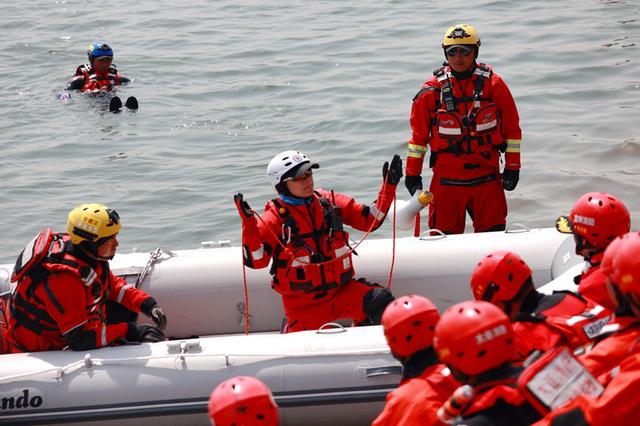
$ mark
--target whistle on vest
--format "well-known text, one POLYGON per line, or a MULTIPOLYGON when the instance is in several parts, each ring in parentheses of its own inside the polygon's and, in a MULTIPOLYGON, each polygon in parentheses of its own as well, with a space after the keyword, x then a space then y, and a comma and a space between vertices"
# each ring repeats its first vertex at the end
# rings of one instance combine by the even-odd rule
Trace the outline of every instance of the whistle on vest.
POLYGON ((438 418, 445 424, 454 424, 461 418, 462 414, 467 408, 473 400, 474 392, 473 387, 469 385, 464 385, 457 388, 450 397, 438 410, 437 413, 438 418))

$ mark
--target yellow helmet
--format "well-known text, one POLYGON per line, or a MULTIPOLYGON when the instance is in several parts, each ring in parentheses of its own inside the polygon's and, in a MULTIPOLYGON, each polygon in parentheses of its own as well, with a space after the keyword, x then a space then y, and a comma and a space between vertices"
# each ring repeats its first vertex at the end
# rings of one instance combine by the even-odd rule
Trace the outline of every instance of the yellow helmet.
POLYGON ((83 204, 75 208, 69 213, 67 223, 67 229, 71 240, 73 244, 79 244, 85 241, 92 243, 104 238, 113 236, 119 232, 121 228, 119 216, 117 212, 102 204, 96 203, 90 203, 88 204, 83 204))
POLYGON ((481 41, 476 30, 473 26, 466 24, 457 24, 447 29, 444 35, 442 43, 443 48, 454 45, 473 45, 478 47, 481 45, 481 41))

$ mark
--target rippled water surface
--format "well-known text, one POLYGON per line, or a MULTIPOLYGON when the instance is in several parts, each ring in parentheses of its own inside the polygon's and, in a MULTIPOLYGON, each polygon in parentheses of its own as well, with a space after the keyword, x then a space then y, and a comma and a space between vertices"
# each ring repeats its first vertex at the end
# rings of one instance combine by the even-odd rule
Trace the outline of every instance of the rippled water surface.
MULTIPOLYGON (((109 2, 24 0, 0 5, 0 84, 3 96, 0 105, 0 263, 12 262, 20 249, 43 225, 62 230, 67 212, 80 202, 99 201, 118 209, 125 225, 120 239, 122 251, 195 247, 203 240, 226 239, 239 243, 240 227, 232 200, 233 192, 242 191, 254 207, 259 208, 273 195, 264 174, 267 162, 277 152, 295 147, 322 164, 315 183, 370 201, 379 188, 381 164, 395 153, 406 156, 411 98, 442 60, 441 35, 449 25, 463 20, 476 26, 482 37, 480 60, 489 64, 507 81, 518 104, 523 132, 523 167, 519 187, 509 195, 510 221, 532 226, 550 226, 582 193, 592 190, 609 191, 627 203, 637 228, 640 211, 640 136, 640 6, 634 1, 569 0, 446 2, 401 1, 353 2, 335 1, 293 2, 223 1, 115 1, 109 2), (102 102, 76 95, 63 104, 55 96, 77 65, 84 62, 86 46, 96 38, 106 38, 115 50, 115 63, 134 83, 117 91, 121 97, 136 95, 141 103, 139 111, 110 114, 102 102)), ((389 236, 392 229, 388 223, 376 235, 389 236)), ((398 194, 407 198, 403 185, 398 194)))

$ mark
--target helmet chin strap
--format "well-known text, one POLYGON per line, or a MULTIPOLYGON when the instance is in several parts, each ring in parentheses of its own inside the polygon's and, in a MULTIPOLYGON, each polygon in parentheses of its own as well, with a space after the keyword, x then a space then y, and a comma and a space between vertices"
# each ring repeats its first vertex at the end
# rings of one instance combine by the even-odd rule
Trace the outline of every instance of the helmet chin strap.
POLYGON ((108 261, 113 259, 114 255, 107 257, 103 257, 98 255, 98 251, 99 247, 107 241, 109 237, 101 239, 95 242, 83 241, 78 247, 89 257, 98 261, 108 261))

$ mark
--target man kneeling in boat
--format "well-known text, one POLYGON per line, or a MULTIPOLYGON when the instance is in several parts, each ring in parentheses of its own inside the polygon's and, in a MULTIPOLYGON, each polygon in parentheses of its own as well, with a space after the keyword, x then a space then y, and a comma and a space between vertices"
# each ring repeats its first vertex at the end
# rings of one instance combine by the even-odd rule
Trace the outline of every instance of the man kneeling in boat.
POLYGON ((383 184, 376 201, 369 206, 358 203, 350 196, 320 189, 315 190, 312 171, 320 166, 298 151, 285 151, 275 156, 268 165, 267 174, 280 196, 267 203, 260 222, 240 192, 233 198, 243 221, 242 241, 245 266, 252 268, 265 268, 273 257, 271 272, 273 279, 272 286, 282 297, 286 319, 282 332, 289 332, 316 329, 328 322, 350 317, 357 324, 365 323, 379 324, 384 309, 394 299, 389 290, 362 278, 355 280, 348 234, 343 228, 343 223, 362 231, 376 230, 383 222, 395 194, 396 186, 402 176, 402 161, 397 155, 383 167, 383 184))
POLYGON ((9 307, 8 327, 5 336, 9 352, 22 352, 60 350, 67 346, 74 350, 86 350, 108 346, 128 341, 137 342, 154 342, 164 339, 162 330, 166 325, 166 315, 151 296, 127 283, 123 278, 114 276, 110 270, 108 261, 114 257, 118 246, 117 235, 121 228, 119 214, 103 204, 82 204, 69 213, 67 225, 69 234, 54 233, 49 229, 42 231, 19 255, 11 281, 17 284, 13 291, 9 307), (152 319, 157 326, 135 324, 134 318, 128 318, 130 322, 114 319, 113 311, 121 305, 128 310, 144 313, 152 319))

